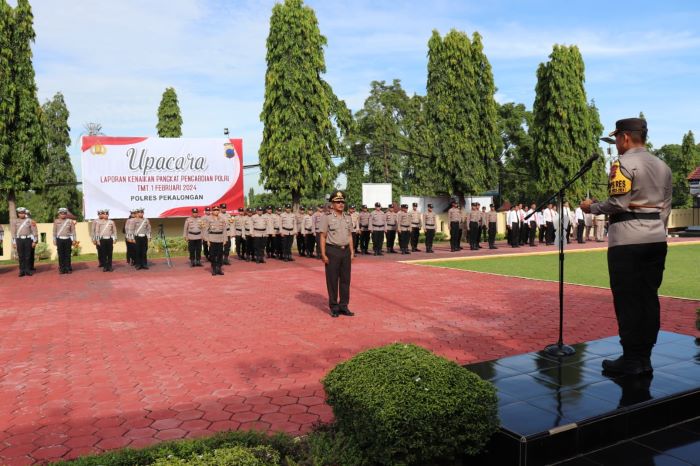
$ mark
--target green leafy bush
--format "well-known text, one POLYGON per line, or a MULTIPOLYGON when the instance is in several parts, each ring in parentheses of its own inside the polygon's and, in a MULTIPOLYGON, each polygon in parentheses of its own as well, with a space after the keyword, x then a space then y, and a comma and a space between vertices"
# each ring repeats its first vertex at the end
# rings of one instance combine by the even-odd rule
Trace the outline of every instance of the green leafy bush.
POLYGON ((82 246, 80 246, 79 242, 76 244, 72 245, 71 250, 71 256, 75 257, 80 256, 82 250, 82 246))
MULTIPOLYGON (((166 237, 166 241, 168 249, 171 254, 179 252, 183 252, 188 251, 188 245, 187 240, 183 237, 166 237)), ((164 251, 164 247, 162 239, 158 236, 154 236, 151 241, 150 246, 155 252, 159 253, 164 251)))
POLYGON ((39 260, 45 260, 51 258, 51 251, 47 243, 43 242, 38 242, 35 247, 35 258, 39 260))
POLYGON ((268 446, 246 447, 240 446, 233 446, 235 447, 219 449, 199 454, 194 454, 188 459, 184 459, 175 457, 161 458, 154 462, 152 466, 252 466, 278 466, 280 463, 280 457, 279 453, 268 446))
POLYGON ((461 454, 476 455, 498 427, 496 391, 492 384, 454 363, 418 346, 406 344, 393 344, 363 352, 334 368, 323 380, 328 403, 333 408, 338 429, 349 436, 371 464, 400 465, 421 465, 454 458, 461 454))

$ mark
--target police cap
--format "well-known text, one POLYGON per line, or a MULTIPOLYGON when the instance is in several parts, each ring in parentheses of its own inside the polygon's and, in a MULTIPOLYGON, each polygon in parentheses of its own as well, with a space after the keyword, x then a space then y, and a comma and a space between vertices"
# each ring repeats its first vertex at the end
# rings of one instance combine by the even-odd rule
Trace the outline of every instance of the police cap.
POLYGON ((388 206, 388 208, 393 208, 394 207, 393 203, 390 203, 388 206))
POLYGON ((432 203, 428 203, 427 206, 429 208, 433 208, 433 204, 432 203))
POLYGON ((413 202, 412 205, 413 207, 417 207, 418 205, 418 203, 417 202, 413 202))
POLYGON ((68 213, 68 209, 64 207, 62 207, 58 209, 58 213, 61 214, 66 214, 68 213))
POLYGON ((624 119, 616 120, 616 129, 609 134, 610 137, 615 136, 620 133, 628 131, 633 132, 640 132, 646 135, 647 129, 647 123, 645 119, 639 118, 628 118, 624 119))
POLYGON ((350 209, 354 209, 357 207, 353 204, 349 206, 350 209))
POLYGON ((263 211, 263 208, 260 206, 256 208, 256 211, 263 211))
POLYGON ((377 207, 381 207, 381 203, 379 202, 375 202, 374 206, 377 207))
POLYGON ((226 203, 220 203, 219 207, 222 209, 226 209, 227 207, 226 203))
POLYGON ((211 207, 205 207, 205 212, 209 212, 211 211, 211 207))
POLYGON ((367 209, 367 205, 362 204, 364 205, 360 206, 363 208, 361 209, 367 209))
POLYGON ((238 212, 243 212, 246 210, 242 207, 239 207, 238 210, 238 212))
POLYGON ((212 207, 212 211, 220 211, 220 207, 216 205, 215 205, 212 207))
POLYGON ((292 207, 292 205, 290 204, 285 204, 285 209, 291 209, 292 207))
MULTIPOLYGON (((26 213, 27 209, 23 207, 18 207, 17 209, 16 207, 16 212, 19 213, 26 213)), ((97 212, 100 213, 100 211, 97 212)))
POLYGON ((199 209, 195 207, 196 208, 192 208, 191 211, 193 213, 198 213, 199 211, 199 209))
POLYGON ((343 192, 338 190, 331 196, 331 202, 345 202, 345 197, 343 192))

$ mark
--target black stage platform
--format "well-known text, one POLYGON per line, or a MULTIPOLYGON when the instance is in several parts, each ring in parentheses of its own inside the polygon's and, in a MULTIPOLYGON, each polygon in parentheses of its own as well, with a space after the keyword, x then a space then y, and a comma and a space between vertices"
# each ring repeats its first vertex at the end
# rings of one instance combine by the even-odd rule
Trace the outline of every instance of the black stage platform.
POLYGON ((479 458, 479 464, 527 466, 545 464, 589 465, 604 464, 677 465, 700 464, 700 436, 697 419, 700 415, 700 341, 691 336, 661 331, 652 355, 653 375, 608 377, 601 372, 602 359, 615 358, 622 352, 617 336, 575 345, 576 355, 560 359, 549 356, 542 352, 530 353, 464 366, 497 386, 501 427, 488 445, 486 453, 479 458), (670 437, 684 439, 681 445, 670 441, 670 437), (657 447, 667 444, 676 454, 657 447))

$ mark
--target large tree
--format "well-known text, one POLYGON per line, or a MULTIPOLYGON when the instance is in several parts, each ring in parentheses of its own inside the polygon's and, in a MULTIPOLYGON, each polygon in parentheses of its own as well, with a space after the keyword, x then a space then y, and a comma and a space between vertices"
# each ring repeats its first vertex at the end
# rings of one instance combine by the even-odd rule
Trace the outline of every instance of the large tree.
POLYGON ((673 182, 673 190, 672 207, 681 208, 692 207, 692 197, 689 191, 689 183, 687 177, 700 163, 700 151, 696 145, 693 132, 690 131, 684 135, 681 145, 674 144, 664 145, 654 153, 667 163, 671 169, 673 182))
POLYGON ((0 180, 0 190, 7 196, 10 219, 15 218, 16 196, 18 192, 25 191, 42 185, 45 171, 44 166, 46 159, 44 137, 41 122, 41 110, 37 97, 37 89, 32 61, 31 43, 34 41, 33 16, 28 0, 18 0, 16 8, 8 14, 7 8, 3 6, 4 13, 10 24, 9 44, 12 50, 12 57, 9 63, 9 81, 12 91, 9 116, 3 112, 4 142, 8 146, 2 155, 3 176, 0 180))
POLYGON ((536 199, 537 190, 536 183, 538 172, 532 160, 533 143, 528 131, 532 120, 532 112, 528 111, 523 104, 507 103, 498 106, 499 128, 502 149, 499 172, 499 181, 500 195, 499 204, 506 200, 512 203, 524 202, 529 203, 536 199))
POLYGON ((13 19, 12 10, 5 0, 0 0, 0 179, 5 179, 5 165, 8 161, 10 144, 8 129, 11 122, 14 117, 14 105, 12 75, 11 70, 13 55, 13 51, 11 43, 12 19, 13 19))
POLYGON ((295 210, 302 197, 333 189, 337 173, 332 157, 342 151, 340 138, 350 125, 351 115, 344 103, 337 98, 329 85, 322 77, 326 70, 323 48, 326 44, 326 39, 320 32, 315 12, 300 0, 286 0, 273 6, 267 45, 267 70, 265 78, 265 93, 261 119, 264 125, 262 142, 259 151, 262 181, 266 189, 291 196, 295 210))
POLYGON ((158 118, 157 129, 159 137, 166 138, 178 138, 182 136, 182 119, 176 92, 173 87, 168 87, 164 92, 158 110, 158 118))
POLYGON ((77 181, 68 150, 71 143, 68 122, 69 112, 65 103, 63 95, 59 92, 42 106, 44 132, 46 140, 46 153, 48 160, 46 167, 46 187, 42 193, 50 213, 51 217, 41 221, 49 221, 59 207, 66 207, 72 212, 78 215, 81 211, 80 196, 76 186, 77 181))
MULTIPOLYGON (((530 134, 533 139, 533 160, 538 169, 538 189, 541 195, 551 193, 576 174, 585 160, 595 153, 600 153, 598 138, 602 129, 600 123, 596 124, 597 112, 592 111, 587 101, 584 85, 585 77, 585 69, 582 56, 576 46, 555 45, 547 63, 540 64, 537 71, 536 97, 533 107, 533 122, 530 134)), ((587 196, 592 185, 590 174, 568 189, 567 197, 574 200, 580 200, 587 196)), ((604 166, 604 162, 601 158, 596 164, 604 166)), ((600 172, 600 167, 595 167, 593 172, 600 172)))
POLYGON ((498 154, 498 139, 495 105, 493 95, 495 91, 490 66, 483 52, 479 34, 474 35, 474 44, 464 32, 452 30, 443 39, 436 30, 428 42, 427 110, 428 122, 434 143, 433 160, 433 170, 438 188, 457 195, 462 199, 466 193, 476 194, 488 189, 492 179, 493 164, 498 154))

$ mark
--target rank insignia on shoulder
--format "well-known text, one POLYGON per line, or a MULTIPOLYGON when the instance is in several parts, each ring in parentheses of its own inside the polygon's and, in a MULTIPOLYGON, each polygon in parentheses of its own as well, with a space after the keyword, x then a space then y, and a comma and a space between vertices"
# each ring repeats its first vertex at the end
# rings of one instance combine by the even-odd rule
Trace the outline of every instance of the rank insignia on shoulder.
POLYGON ((612 163, 610 173, 608 187, 609 196, 614 196, 626 194, 630 192, 632 188, 632 180, 623 174, 618 160, 612 163))

